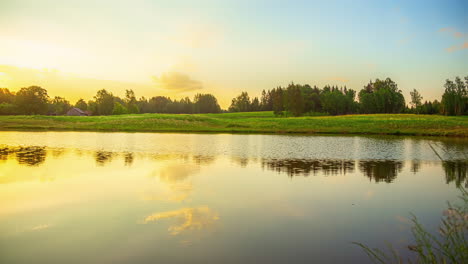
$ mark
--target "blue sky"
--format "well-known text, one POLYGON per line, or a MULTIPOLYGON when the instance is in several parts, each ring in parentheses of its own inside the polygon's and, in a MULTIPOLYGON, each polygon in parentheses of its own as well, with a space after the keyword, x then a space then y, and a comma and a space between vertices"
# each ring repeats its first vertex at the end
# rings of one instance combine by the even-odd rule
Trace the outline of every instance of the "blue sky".
POLYGON ((51 94, 69 97, 73 100, 79 97, 91 98, 97 88, 108 88, 116 94, 123 94, 126 88, 133 87, 137 95, 167 95, 177 98, 199 92, 210 92, 217 95, 223 106, 227 106, 233 96, 244 90, 258 96, 262 90, 293 82, 322 86, 326 84, 343 85, 358 90, 371 79, 392 77, 409 99, 409 90, 418 89, 426 100, 438 98, 442 95, 445 78, 468 75, 468 1, 88 1, 42 1, 2 0, 0 6, 0 86, 15 90, 34 83, 48 88, 51 94))

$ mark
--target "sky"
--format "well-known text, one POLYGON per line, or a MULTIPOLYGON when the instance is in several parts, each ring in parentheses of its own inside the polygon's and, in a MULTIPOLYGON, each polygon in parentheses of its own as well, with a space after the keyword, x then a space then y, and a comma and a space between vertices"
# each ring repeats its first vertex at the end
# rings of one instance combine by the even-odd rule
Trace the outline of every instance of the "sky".
POLYGON ((0 0, 0 87, 16 91, 23 87, 39 85, 48 90, 50 96, 62 96, 74 103, 78 98, 91 99, 98 89, 106 89, 119 96, 124 96, 126 89, 133 89, 138 97, 162 95, 177 99, 199 93, 214 93, 223 108, 227 108, 232 98, 245 90, 252 96, 260 96, 262 90, 293 82, 320 86, 337 85, 359 90, 372 79, 389 77, 396 81, 408 101, 411 89, 417 89, 426 100, 440 99, 446 79, 468 75, 468 1, 430 1, 332 1, 202 1, 160 1, 54 0, 0 0))

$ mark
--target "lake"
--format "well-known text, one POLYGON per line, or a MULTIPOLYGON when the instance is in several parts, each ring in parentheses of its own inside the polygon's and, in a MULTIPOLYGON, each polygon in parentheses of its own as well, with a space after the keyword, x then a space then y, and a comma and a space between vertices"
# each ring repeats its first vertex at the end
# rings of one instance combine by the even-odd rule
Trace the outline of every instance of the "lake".
POLYGON ((402 256, 413 256, 406 246, 412 243, 411 226, 411 212, 430 230, 436 230, 448 201, 455 202, 460 193, 456 186, 467 186, 468 140, 453 138, 269 135, 118 133, 68 132, 0 132, 0 263, 370 263, 365 253, 350 242, 357 241, 375 247, 385 247, 386 243, 392 243, 402 256))

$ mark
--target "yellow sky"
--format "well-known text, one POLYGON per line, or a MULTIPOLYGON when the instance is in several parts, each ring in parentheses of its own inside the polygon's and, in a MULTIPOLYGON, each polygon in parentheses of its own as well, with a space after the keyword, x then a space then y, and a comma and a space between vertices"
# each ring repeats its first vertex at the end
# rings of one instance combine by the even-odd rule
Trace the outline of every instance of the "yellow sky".
POLYGON ((122 97, 127 89, 133 89, 138 97, 162 95, 174 98, 191 97, 198 92, 215 94, 223 108, 228 108, 232 98, 242 91, 248 91, 251 96, 259 96, 262 90, 293 82, 314 85, 343 85, 359 91, 370 79, 392 77, 408 99, 411 89, 418 89, 425 99, 440 99, 445 79, 466 74, 468 67, 468 39, 466 17, 460 11, 465 7, 463 3, 454 4, 432 3, 422 6, 402 1, 391 3, 378 3, 371 1, 334 3, 318 2, 292 2, 286 5, 265 1, 147 1, 110 1, 2 0, 0 4, 0 86, 15 91, 25 86, 40 85, 48 90, 50 96, 63 96, 73 102, 80 98, 91 99, 99 89, 104 88, 122 97))

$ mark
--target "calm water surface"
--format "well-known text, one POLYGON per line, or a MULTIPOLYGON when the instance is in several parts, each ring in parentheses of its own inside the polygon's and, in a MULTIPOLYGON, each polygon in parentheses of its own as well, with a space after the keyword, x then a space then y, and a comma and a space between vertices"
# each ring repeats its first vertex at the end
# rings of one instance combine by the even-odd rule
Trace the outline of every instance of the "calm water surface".
POLYGON ((457 186, 467 186, 468 141, 461 139, 429 139, 392 137, 245 135, 55 132, 0 132, 0 263, 368 263, 366 255, 350 242, 356 241, 383 248, 386 242, 393 243, 403 256, 412 256, 405 247, 412 243, 410 213, 414 213, 429 229, 436 230, 447 201, 456 201, 457 186))

